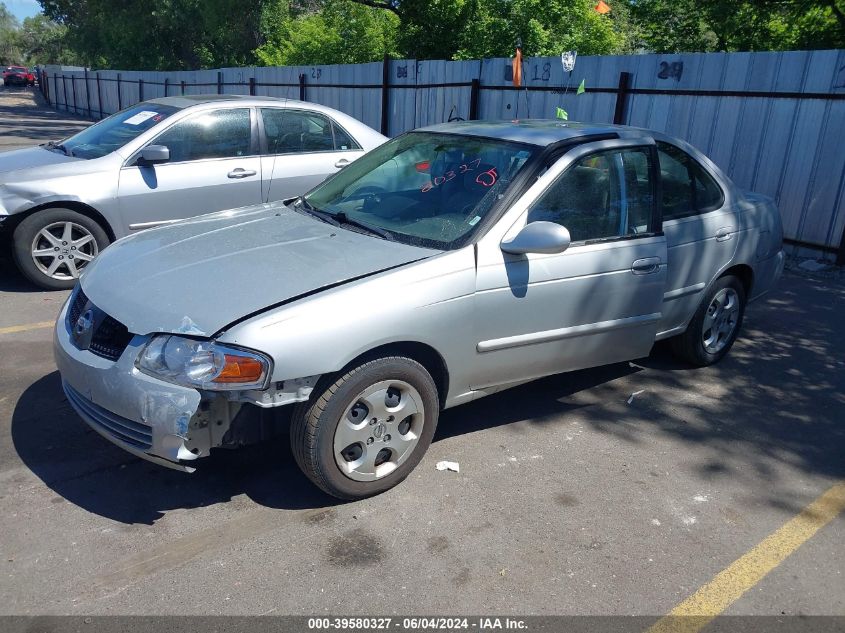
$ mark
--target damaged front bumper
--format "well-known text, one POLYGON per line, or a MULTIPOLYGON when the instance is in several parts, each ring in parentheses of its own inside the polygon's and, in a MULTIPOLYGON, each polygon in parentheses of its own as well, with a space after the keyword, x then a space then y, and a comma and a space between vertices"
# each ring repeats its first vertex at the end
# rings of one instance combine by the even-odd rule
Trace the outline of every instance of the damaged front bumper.
POLYGON ((99 434, 132 454, 165 466, 189 472, 194 470, 189 463, 207 453, 212 444, 200 427, 202 415, 198 415, 199 409, 210 410, 208 405, 201 406, 202 395, 198 390, 161 381, 140 372, 134 366, 135 359, 149 337, 134 336, 118 360, 112 361, 98 356, 87 350, 79 350, 73 345, 66 317, 67 303, 59 316, 54 331, 54 355, 68 401, 84 421, 99 434), (198 438, 190 437, 196 431, 198 438))

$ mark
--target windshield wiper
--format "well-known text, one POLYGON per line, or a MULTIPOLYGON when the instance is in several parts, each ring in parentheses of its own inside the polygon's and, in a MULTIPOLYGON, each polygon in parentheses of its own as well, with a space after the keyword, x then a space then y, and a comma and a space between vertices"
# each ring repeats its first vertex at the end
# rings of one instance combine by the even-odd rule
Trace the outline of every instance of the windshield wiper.
POLYGON ((301 195, 295 201, 293 206, 302 210, 310 215, 333 225, 339 227, 343 224, 356 227, 373 234, 389 240, 394 240, 393 235, 388 231, 361 221, 350 218, 345 212, 341 211, 336 213, 332 213, 316 208, 301 195))
POLYGON ((62 151, 65 155, 73 157, 72 151, 66 146, 62 143, 57 143, 54 141, 49 141, 44 145, 49 149, 58 149, 62 151))
POLYGON ((334 214, 334 218, 340 221, 341 223, 346 224, 360 228, 372 234, 374 234, 389 240, 393 240, 393 236, 387 231, 381 228, 349 217, 342 211, 334 214))
POLYGON ((295 201, 293 206, 318 219, 334 226, 340 227, 341 225, 339 221, 335 219, 334 215, 316 208, 307 201, 304 197, 300 196, 295 201))

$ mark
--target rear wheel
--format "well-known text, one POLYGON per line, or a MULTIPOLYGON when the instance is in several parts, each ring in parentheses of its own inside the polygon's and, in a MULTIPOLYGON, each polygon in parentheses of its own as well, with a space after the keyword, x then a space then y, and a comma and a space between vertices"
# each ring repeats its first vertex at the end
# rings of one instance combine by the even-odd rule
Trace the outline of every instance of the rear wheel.
POLYGON ((706 366, 716 363, 727 354, 737 337, 741 327, 746 305, 745 289, 740 280, 732 276, 726 276, 717 280, 706 294, 689 325, 686 332, 671 339, 673 351, 680 358, 696 366, 706 366))
POLYGON ((306 403, 299 405, 292 415, 291 432, 292 452, 302 471, 319 487, 330 495, 343 499, 358 499, 378 494, 400 483, 417 465, 430 444, 438 422, 439 404, 436 386, 428 372, 416 361, 402 357, 385 357, 369 361, 347 372, 306 403))
POLYGON ((15 262, 20 270, 30 281, 46 289, 65 289, 73 287, 82 271, 109 243, 109 238, 101 226, 91 218, 69 209, 55 208, 36 212, 25 219, 16 227, 13 237, 14 245, 13 250, 15 262))

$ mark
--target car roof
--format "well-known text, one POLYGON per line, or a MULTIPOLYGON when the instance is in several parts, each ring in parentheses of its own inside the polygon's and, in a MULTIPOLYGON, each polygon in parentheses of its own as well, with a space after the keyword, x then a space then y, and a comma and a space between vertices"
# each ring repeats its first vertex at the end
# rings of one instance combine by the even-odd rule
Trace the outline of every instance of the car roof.
POLYGON ((217 102, 237 102, 247 105, 253 105, 265 103, 305 103, 289 99, 272 97, 229 94, 199 94, 197 95, 191 95, 173 96, 150 99, 146 103, 153 103, 163 105, 167 105, 180 108, 185 108, 206 103, 217 102))
POLYGON ((492 121, 467 121, 438 124, 422 128, 418 131, 457 134, 499 139, 536 145, 545 146, 566 140, 611 134, 625 137, 644 136, 648 134, 645 130, 624 126, 599 123, 586 123, 553 119, 533 119, 529 120, 492 121))

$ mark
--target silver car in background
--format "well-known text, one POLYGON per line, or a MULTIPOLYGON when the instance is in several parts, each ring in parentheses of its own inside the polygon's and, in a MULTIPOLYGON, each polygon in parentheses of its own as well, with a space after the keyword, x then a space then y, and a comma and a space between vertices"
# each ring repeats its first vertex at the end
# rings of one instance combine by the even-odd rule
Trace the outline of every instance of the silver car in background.
POLYGON ((17 266, 28 279, 47 289, 71 288, 84 267, 112 241, 140 230, 215 211, 279 200, 301 194, 388 139, 347 114, 316 104, 282 99, 225 95, 166 97, 143 102, 111 116, 65 140, 0 154, 0 227, 9 239, 17 266))
POLYGON ((670 339, 679 356, 698 367, 716 362, 728 352, 740 329, 747 302, 773 288, 784 266, 780 214, 769 199, 739 191, 711 161, 685 143, 648 130, 553 121, 447 123, 406 134, 382 145, 297 200, 208 215, 120 240, 92 263, 61 312, 55 327, 55 357, 69 402, 93 429, 133 454, 183 471, 215 447, 244 445, 281 426, 289 412, 292 453, 307 476, 327 493, 346 500, 375 494, 399 483, 418 464, 434 435, 440 411, 541 376, 645 357, 657 339, 670 339))

